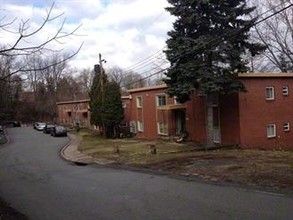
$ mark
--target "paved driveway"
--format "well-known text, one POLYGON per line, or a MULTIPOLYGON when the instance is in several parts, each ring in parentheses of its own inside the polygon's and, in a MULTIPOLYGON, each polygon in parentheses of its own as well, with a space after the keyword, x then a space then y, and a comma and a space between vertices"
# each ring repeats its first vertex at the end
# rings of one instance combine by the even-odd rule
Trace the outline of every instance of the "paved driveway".
POLYGON ((60 158, 59 152, 63 145, 67 143, 68 138, 54 138, 29 128, 12 128, 7 131, 11 139, 10 144, 0 147, 0 197, 2 197, 14 207, 26 215, 31 219, 70 220, 78 219, 82 220, 93 219, 152 219, 235 219, 293 219, 293 196, 251 190, 243 188, 210 184, 199 182, 186 181, 163 176, 116 169, 107 168, 97 165, 77 166, 60 158))

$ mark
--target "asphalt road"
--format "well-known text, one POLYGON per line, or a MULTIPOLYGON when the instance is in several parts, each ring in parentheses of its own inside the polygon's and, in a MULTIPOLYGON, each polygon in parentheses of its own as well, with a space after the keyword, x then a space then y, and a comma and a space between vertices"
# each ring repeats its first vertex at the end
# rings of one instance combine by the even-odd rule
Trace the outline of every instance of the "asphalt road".
POLYGON ((178 219, 182 220, 193 219, 282 219, 293 219, 293 196, 254 190, 246 188, 211 184, 200 182, 182 180, 166 176, 116 169, 106 168, 98 165, 78 166, 63 160, 59 154, 61 148, 68 142, 68 138, 55 138, 29 128, 12 128, 7 131, 11 140, 9 144, 0 147, 0 195, 15 208, 26 215, 31 219, 67 220, 110 219, 128 220, 135 219, 153 220, 160 219, 178 219))

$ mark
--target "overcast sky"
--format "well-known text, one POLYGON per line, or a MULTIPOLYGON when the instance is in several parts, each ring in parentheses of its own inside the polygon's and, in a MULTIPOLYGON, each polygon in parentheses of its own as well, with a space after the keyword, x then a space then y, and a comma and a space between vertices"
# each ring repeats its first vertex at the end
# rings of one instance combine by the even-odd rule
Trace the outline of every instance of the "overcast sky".
MULTIPOLYGON (((63 41, 63 47, 70 51, 75 51, 83 41, 83 46, 78 56, 69 63, 79 68, 92 68, 94 64, 98 62, 98 55, 100 52, 106 61, 105 67, 118 66, 126 69, 146 58, 154 54, 144 66, 163 56, 161 50, 165 46, 165 42, 167 38, 167 31, 171 30, 174 19, 164 10, 167 5, 167 0, 56 0, 53 13, 55 15, 65 12, 62 17, 47 25, 43 32, 39 35, 34 37, 34 41, 40 41, 48 38, 58 27, 64 18, 66 18, 66 23, 63 30, 70 31, 81 25, 77 32, 78 36, 73 36, 63 41)), ((24 20, 29 19, 31 31, 40 24, 46 15, 46 12, 54 2, 50 0, 0 0, 0 18, 4 18, 0 22, 9 21, 14 18, 18 19, 11 28, 16 29, 22 19, 24 20)), ((1 32, 0 43, 12 43, 15 38, 10 34, 1 32)), ((139 66, 137 66, 137 71, 139 71, 139 66)), ((53 45, 57 47, 61 45, 53 45)))

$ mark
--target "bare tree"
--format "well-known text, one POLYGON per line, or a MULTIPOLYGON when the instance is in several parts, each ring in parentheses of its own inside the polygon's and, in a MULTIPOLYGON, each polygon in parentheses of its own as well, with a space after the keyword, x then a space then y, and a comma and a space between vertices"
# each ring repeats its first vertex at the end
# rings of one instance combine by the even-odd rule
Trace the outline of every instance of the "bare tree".
MULTIPOLYGON (((256 60, 252 60, 255 62, 253 64, 255 68, 259 70, 270 71, 276 71, 276 70, 284 72, 293 71, 293 7, 290 7, 280 13, 275 15, 261 23, 255 26, 254 31, 254 40, 258 41, 267 46, 265 53, 256 60)), ((293 0, 263 0, 261 1, 257 1, 257 8, 255 16, 261 16, 265 12, 270 12, 270 14, 273 14, 280 10, 280 9, 285 8, 293 4, 293 0)), ((263 15, 267 17, 267 14, 263 15)))
POLYGON ((133 71, 125 71, 121 68, 116 66, 106 70, 107 74, 109 77, 110 81, 114 81, 120 86, 121 92, 126 92, 126 90, 130 89, 143 87, 147 85, 147 80, 141 75, 133 71))
MULTIPOLYGON (((80 28, 78 27, 69 32, 64 32, 65 18, 64 18, 54 34, 50 36, 44 41, 39 43, 35 42, 33 38, 38 35, 42 34, 42 30, 51 23, 60 18, 62 19, 63 13, 56 16, 52 15, 54 4, 53 2, 44 19, 42 23, 34 30, 30 25, 30 20, 21 20, 17 31, 13 30, 13 26, 15 22, 18 22, 16 18, 10 21, 5 21, 5 16, 0 18, 0 35, 4 33, 8 33, 13 34, 16 38, 15 42, 11 44, 6 44, 1 46, 0 52, 0 56, 13 57, 32 56, 39 53, 46 54, 48 51, 58 53, 61 51, 51 49, 52 43, 56 43, 63 44, 66 39, 70 36, 76 35, 76 31, 80 28)), ((28 72, 32 70, 29 66, 25 65, 21 65, 17 67, 12 69, 11 69, 9 74, 0 77, 0 80, 7 80, 11 76, 18 73, 28 72)), ((66 56, 62 60, 58 60, 56 64, 64 63, 76 55, 79 51, 82 45, 82 43, 79 48, 66 56)), ((33 70, 43 70, 49 67, 53 64, 50 65, 46 65, 39 68, 34 66, 33 70)))
POLYGON ((77 82, 80 86, 81 92, 88 95, 89 94, 93 79, 94 75, 94 70, 89 68, 85 69, 82 69, 78 75, 76 76, 76 80, 77 82))

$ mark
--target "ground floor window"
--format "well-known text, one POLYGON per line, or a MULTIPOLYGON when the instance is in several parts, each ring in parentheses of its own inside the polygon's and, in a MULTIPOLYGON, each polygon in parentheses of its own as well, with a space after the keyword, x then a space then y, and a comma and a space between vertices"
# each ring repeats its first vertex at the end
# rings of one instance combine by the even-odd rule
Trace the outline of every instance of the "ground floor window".
POLYGON ((137 121, 137 129, 139 132, 143 132, 144 130, 144 125, 142 121, 137 121))
POLYGON ((276 137, 276 125, 274 124, 268 124, 267 127, 267 136, 268 138, 272 138, 276 137))
POLYGON ((168 127, 166 123, 164 123, 158 122, 157 125, 158 134, 161 135, 168 135, 168 127))

